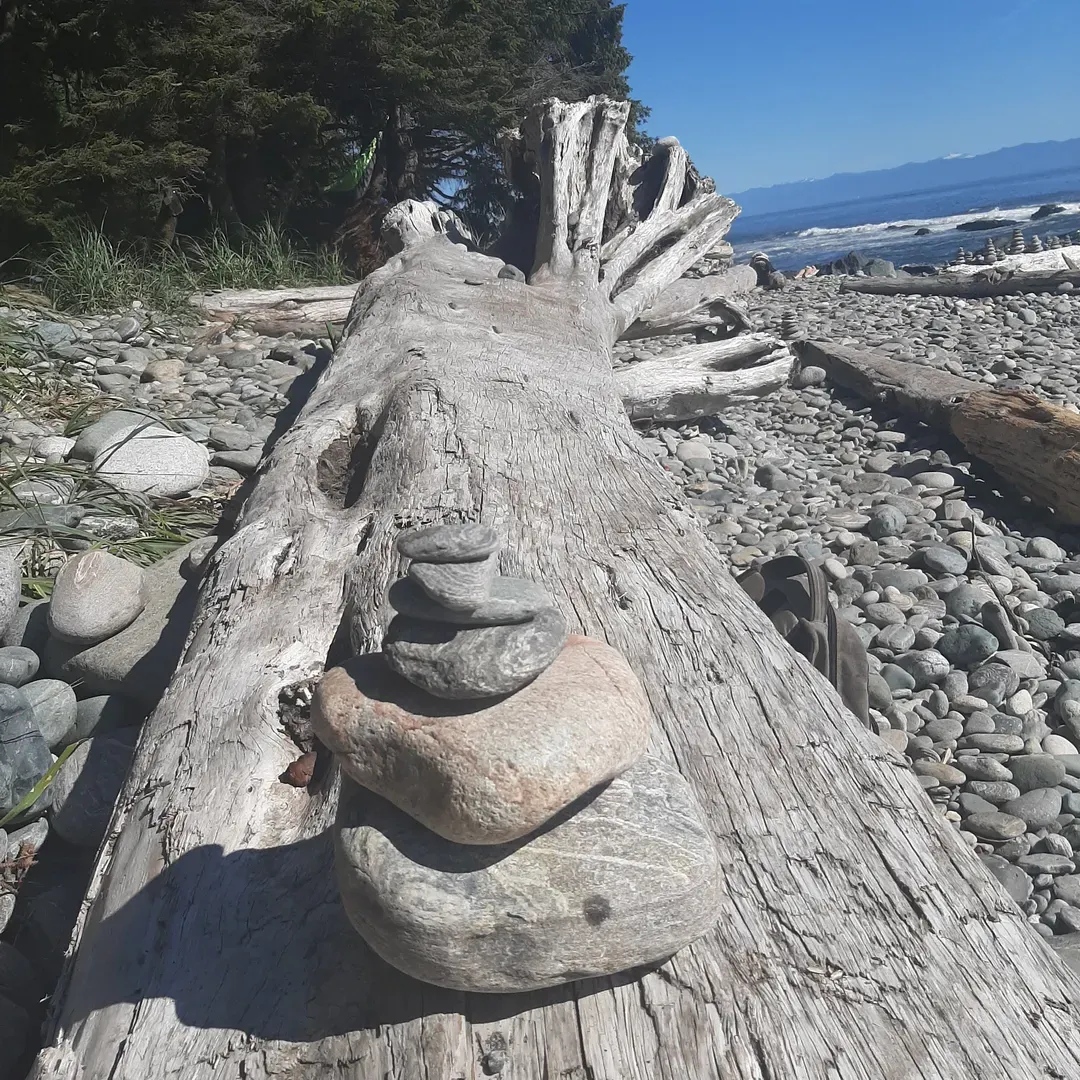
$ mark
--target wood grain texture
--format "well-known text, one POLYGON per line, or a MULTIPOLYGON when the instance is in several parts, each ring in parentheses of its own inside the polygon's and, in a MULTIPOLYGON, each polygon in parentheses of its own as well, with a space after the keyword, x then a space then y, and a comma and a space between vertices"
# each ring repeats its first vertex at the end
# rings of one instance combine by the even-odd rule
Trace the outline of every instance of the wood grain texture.
POLYGON ((924 277, 898 278, 846 278, 841 285, 841 290, 882 295, 918 295, 975 298, 1033 293, 1054 292, 1063 282, 1070 282, 1074 288, 1080 287, 1080 270, 1052 270, 1048 271, 1026 271, 1007 273, 1002 277, 980 274, 946 274, 924 277))
POLYGON ((617 369, 615 383, 630 418, 635 421, 647 420, 666 422, 720 415, 724 409, 737 401, 762 397, 784 386, 790 377, 793 359, 781 342, 766 334, 745 334, 734 338, 687 347, 654 359, 640 361, 617 369))
POLYGON ((1054 509, 1063 521, 1080 524, 1080 415, 1028 392, 980 390, 964 398, 952 415, 951 430, 970 452, 993 465, 1004 478, 1036 502, 1054 509))
POLYGON ((665 288, 656 299, 621 335, 622 341, 693 332, 705 329, 733 326, 741 330, 755 330, 751 316, 738 301, 756 286, 756 272, 747 265, 736 265, 720 273, 694 278, 681 278, 665 288))
POLYGON ((34 1077, 58 1080, 313 1080, 333 1076, 402 1080, 681 1080, 717 1077, 733 1080, 1029 1080, 1080 1076, 1080 986, 931 806, 904 762, 846 711, 831 686, 786 645, 734 581, 670 478, 642 448, 616 392, 609 353, 623 318, 603 289, 573 273, 532 286, 496 278, 500 264, 437 239, 405 251, 364 282, 349 318, 347 341, 317 383, 298 419, 274 444, 230 536, 210 559, 186 655, 145 731, 93 875, 34 1077), (385 968, 348 927, 336 894, 330 844, 339 780, 323 752, 307 789, 278 781, 297 749, 285 734, 281 692, 307 684, 349 649, 340 628, 352 625, 354 649, 376 649, 389 618, 385 588, 404 568, 394 544, 405 527, 454 520, 484 520, 506 536, 500 572, 543 580, 575 629, 618 647, 643 682, 656 719, 651 751, 676 765, 694 788, 719 847, 726 897, 713 932, 657 969, 520 996, 467 995, 425 987, 385 968))

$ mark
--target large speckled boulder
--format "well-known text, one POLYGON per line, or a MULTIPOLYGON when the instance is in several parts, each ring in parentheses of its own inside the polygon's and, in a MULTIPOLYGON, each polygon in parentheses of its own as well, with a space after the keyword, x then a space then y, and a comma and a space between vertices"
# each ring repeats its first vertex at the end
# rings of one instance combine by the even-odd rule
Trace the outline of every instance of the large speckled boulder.
POLYGON ((414 978, 453 989, 497 993, 529 990, 614 973, 665 959, 709 930, 723 910, 715 846, 686 781, 666 764, 647 758, 522 843, 492 848, 451 844, 383 800, 345 780, 335 834, 336 866, 345 909, 355 928, 381 957, 414 978))

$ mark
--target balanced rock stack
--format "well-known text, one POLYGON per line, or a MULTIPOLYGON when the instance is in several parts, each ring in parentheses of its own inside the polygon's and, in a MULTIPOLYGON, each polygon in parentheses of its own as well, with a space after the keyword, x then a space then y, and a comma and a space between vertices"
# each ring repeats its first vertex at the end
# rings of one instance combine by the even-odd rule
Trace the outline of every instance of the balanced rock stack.
POLYGON ((1033 234, 1030 241, 1027 246, 1026 253, 1037 253, 1043 251, 1043 245, 1041 239, 1037 234, 1033 234))
POLYGON ((1019 255, 1024 253, 1025 247, 1025 243, 1021 227, 1015 227, 1012 236, 1008 251, 1009 255, 1019 255))
POLYGON ((1056 234, 1050 234, 1047 238, 1047 249, 1052 250, 1056 249, 1061 246, 1061 242, 1059 238, 1056 234))
POLYGON ((992 237, 988 237, 985 243, 984 251, 986 262, 991 263, 998 261, 999 255, 996 246, 992 237))
POLYGON ((957 252, 955 260, 956 264, 961 265, 966 265, 969 261, 969 256, 966 250, 962 247, 960 247, 957 252))
POLYGON ((652 722, 644 690, 621 654, 600 641, 572 634, 544 588, 530 581, 496 576, 499 540, 488 526, 468 524, 417 529, 400 538, 398 550, 412 560, 407 577, 394 583, 388 597, 396 611, 380 653, 356 656, 325 674, 314 694, 311 719, 318 737, 337 755, 345 774, 336 832, 336 865, 344 906, 355 928, 382 958, 415 978, 455 989, 485 992, 522 991, 607 974, 665 959, 713 926, 719 911, 718 859, 713 841, 684 779, 665 763, 645 755, 652 722))

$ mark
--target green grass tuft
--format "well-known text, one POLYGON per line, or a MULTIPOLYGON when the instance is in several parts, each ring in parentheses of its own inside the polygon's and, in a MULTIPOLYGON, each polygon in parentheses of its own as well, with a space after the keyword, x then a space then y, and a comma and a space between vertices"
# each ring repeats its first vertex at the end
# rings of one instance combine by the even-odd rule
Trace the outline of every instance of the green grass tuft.
POLYGON ((268 223, 246 232, 233 244, 220 230, 203 239, 182 239, 173 248, 140 246, 112 241, 98 229, 88 225, 73 226, 36 261, 30 260, 38 279, 35 286, 50 296, 56 309, 76 313, 98 313, 125 310, 137 299, 153 310, 185 315, 191 294, 229 289, 269 288, 348 283, 352 279, 338 254, 328 249, 305 251, 289 233, 268 223))

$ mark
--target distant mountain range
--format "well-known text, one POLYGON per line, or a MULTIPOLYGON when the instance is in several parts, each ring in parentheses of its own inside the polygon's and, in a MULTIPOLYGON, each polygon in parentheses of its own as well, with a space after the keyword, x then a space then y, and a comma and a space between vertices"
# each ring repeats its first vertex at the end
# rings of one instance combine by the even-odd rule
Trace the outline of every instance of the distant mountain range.
POLYGON ((854 173, 839 173, 823 179, 799 181, 766 187, 752 188, 731 195, 747 215, 766 214, 963 185, 1001 178, 1046 173, 1080 167, 1080 138, 1024 144, 977 155, 954 155, 925 162, 911 163, 888 169, 854 173))

